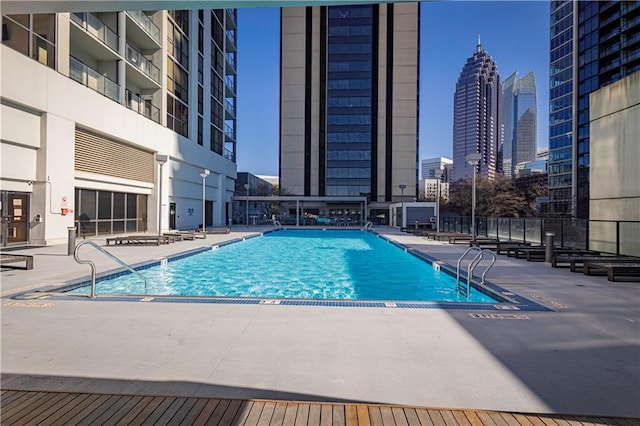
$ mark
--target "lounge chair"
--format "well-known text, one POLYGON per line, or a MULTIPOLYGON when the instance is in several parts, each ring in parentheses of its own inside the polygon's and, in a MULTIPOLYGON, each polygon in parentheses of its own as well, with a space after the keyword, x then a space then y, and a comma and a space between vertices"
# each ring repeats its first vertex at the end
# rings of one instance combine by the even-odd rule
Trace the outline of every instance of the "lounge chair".
POLYGON ((4 253, 0 253, 0 266, 4 267, 15 268, 19 268, 27 270, 33 269, 33 256, 31 255, 10 254, 4 253), (24 267, 16 266, 13 264, 20 263, 25 262, 24 267))
POLYGON ((131 236, 125 236, 109 238, 106 239, 107 247, 110 243, 114 243, 114 245, 133 244, 139 245, 146 244, 156 244, 154 245, 167 244, 172 242, 172 238, 167 236, 161 235, 135 235, 131 236))
POLYGON ((608 281, 615 281, 615 276, 621 276, 639 278, 638 281, 640 281, 640 262, 622 262, 618 261, 614 262, 596 261, 598 262, 585 262, 583 268, 583 275, 592 275, 593 271, 596 270, 602 271, 603 269, 607 274, 608 281))

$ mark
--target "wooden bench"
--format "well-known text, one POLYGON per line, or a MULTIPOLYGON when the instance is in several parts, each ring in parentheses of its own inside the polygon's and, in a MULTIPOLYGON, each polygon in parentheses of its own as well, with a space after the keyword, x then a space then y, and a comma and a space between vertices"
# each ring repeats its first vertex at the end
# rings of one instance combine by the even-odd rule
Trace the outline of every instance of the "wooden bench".
POLYGON ((496 249, 496 254, 505 254, 509 255, 510 252, 513 251, 515 256, 515 249, 522 248, 530 248, 532 244, 528 242, 506 241, 502 241, 497 244, 496 249))
POLYGON ((172 242, 172 238, 164 235, 160 236, 156 235, 141 235, 135 236, 127 236, 108 238, 106 239, 107 247, 110 243, 114 243, 114 245, 133 244, 135 245, 152 244, 158 245, 163 244, 167 244, 172 242))
POLYGON ((469 241, 469 247, 473 247, 474 246, 480 248, 482 248, 497 249, 499 242, 499 240, 494 238, 477 238, 469 241))
POLYGON ((28 270, 34 269, 33 268, 34 263, 32 255, 24 255, 14 254, 0 253, 0 266, 5 266, 11 268, 18 268, 28 270), (26 262, 24 267, 13 265, 15 263, 19 263, 22 262, 26 262))
POLYGON ((615 277, 620 276, 640 278, 640 262, 633 263, 631 262, 602 262, 585 262, 583 266, 583 275, 592 275, 593 270, 602 270, 606 271, 608 280, 611 281, 615 281, 615 277))
POLYGON ((230 233, 230 229, 227 227, 217 227, 213 228, 207 228, 206 231, 207 234, 228 234, 230 233))
POLYGON ((451 244, 458 244, 456 243, 461 242, 465 243, 472 240, 473 236, 469 234, 459 234, 461 235, 450 236, 447 241, 451 244))

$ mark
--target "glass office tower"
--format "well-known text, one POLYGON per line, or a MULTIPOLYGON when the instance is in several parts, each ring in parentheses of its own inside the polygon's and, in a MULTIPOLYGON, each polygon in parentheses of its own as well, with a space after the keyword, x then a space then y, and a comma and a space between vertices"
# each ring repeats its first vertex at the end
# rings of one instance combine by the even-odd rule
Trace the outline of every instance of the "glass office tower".
POLYGON ((550 55, 550 133, 549 183, 550 214, 561 217, 589 218, 589 173, 590 151, 589 116, 589 93, 640 70, 640 1, 583 1, 555 0, 550 3, 551 10, 550 55))

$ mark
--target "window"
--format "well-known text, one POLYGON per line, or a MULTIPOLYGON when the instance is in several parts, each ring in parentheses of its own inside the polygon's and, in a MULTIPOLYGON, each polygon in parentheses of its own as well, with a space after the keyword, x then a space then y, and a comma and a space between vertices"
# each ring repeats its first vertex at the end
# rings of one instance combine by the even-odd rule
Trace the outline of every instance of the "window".
POLYGON ((21 15, 2 15, 2 44, 34 59, 46 66, 55 69, 56 39, 55 41, 56 27, 55 14, 34 14, 30 15, 25 14, 21 15))

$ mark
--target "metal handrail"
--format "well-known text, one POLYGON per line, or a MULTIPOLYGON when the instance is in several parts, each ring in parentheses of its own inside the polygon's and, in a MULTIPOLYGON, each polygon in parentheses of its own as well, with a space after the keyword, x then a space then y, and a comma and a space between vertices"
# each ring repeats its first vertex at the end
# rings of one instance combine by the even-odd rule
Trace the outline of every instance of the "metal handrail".
MULTIPOLYGON (((473 246, 468 248, 458 260, 457 262, 456 279, 456 291, 459 291, 460 287, 459 288, 460 278, 460 265, 462 261, 467 255, 470 251, 481 251, 481 249, 475 246, 473 246)), ((470 278, 468 277, 467 281, 469 282, 470 278)))
POLYGON ((95 263, 89 260, 84 260, 80 259, 78 255, 80 247, 86 244, 90 245, 110 258, 133 273, 137 275, 143 279, 145 286, 145 294, 147 290, 148 280, 141 274, 137 271, 132 268, 124 262, 115 256, 104 249, 93 241, 83 241, 76 245, 74 252, 74 258, 78 264, 89 264, 92 270, 91 273, 91 290, 90 297, 95 299, 96 295, 95 293, 96 281, 96 268, 95 263))
POLYGON ((276 220, 276 221, 273 222, 275 227, 277 228, 275 229, 281 229, 282 227, 281 223, 280 222, 276 220))
POLYGON ((488 271, 492 268, 496 261, 496 257, 494 253, 489 250, 485 249, 481 251, 484 252, 491 254, 492 258, 491 262, 483 272, 481 276, 481 280, 480 284, 484 285, 485 283, 485 278, 488 271))
POLYGON ((370 221, 366 223, 364 228, 366 229, 364 230, 370 231, 373 227, 373 223, 370 221))

